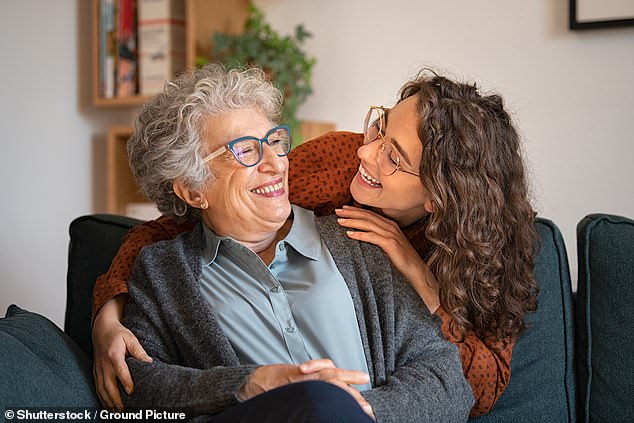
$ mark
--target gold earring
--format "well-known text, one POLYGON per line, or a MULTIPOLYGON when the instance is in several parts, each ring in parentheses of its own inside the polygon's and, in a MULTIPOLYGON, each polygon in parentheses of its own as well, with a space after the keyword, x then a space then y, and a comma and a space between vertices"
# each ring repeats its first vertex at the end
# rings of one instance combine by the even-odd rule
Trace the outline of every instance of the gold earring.
POLYGON ((200 208, 203 209, 203 210, 208 208, 208 205, 206 201, 204 201, 204 202, 200 204, 200 208))

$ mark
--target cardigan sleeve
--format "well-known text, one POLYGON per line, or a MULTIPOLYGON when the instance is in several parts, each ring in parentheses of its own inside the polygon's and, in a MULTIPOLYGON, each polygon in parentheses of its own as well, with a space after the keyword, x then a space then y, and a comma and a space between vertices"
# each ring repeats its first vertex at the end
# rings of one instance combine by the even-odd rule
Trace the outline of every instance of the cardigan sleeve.
MULTIPOLYGON (((331 132, 294 148, 289 155, 289 194, 291 203, 315 211, 316 215, 326 215, 334 213, 334 209, 352 201, 349 189, 350 182, 358 168, 357 148, 363 143, 363 135, 349 132, 331 132)), ((157 219, 146 222, 131 229, 124 240, 108 271, 97 279, 93 292, 93 319, 102 305, 117 295, 128 293, 127 285, 135 260, 143 246, 163 240, 174 239, 178 234, 193 229, 194 223, 179 223, 167 216, 162 216, 157 219)))
MULTIPOLYGON (((431 422, 448 422, 465 421, 473 404, 473 395, 469 385, 463 376, 456 347, 446 340, 440 332, 438 318, 431 315, 416 293, 397 271, 393 269, 393 295, 389 306, 381 305, 384 299, 377 299, 379 310, 383 310, 383 320, 391 308, 393 313, 393 352, 387 347, 385 351, 387 358, 393 353, 394 360, 393 369, 387 372, 385 380, 380 381, 372 390, 361 392, 372 406, 378 422, 398 422, 402 421, 431 422)), ((389 331, 384 329, 382 336, 391 338, 389 331)))
POLYGON ((453 333, 451 327, 452 317, 440 306, 435 313, 442 318, 442 332, 447 339, 458 346, 464 374, 472 389, 475 399, 475 404, 470 413, 470 417, 475 417, 488 413, 493 407, 508 385, 510 378, 510 364, 515 341, 503 341, 496 339, 483 339, 479 337, 472 330, 464 338, 453 333))
MULTIPOLYGON (((188 310, 183 309, 183 303, 193 309, 200 308, 179 282, 179 277, 188 277, 187 271, 180 269, 177 254, 165 254, 151 250, 144 250, 136 261, 129 285, 130 300, 125 307, 124 323, 135 335, 145 350, 154 359, 150 364, 130 357, 126 360, 135 382, 135 392, 129 397, 120 385, 120 391, 126 407, 166 409, 185 411, 188 418, 204 414, 215 414, 239 402, 236 396, 243 383, 257 366, 249 365, 216 365, 207 367, 201 364, 200 351, 192 351, 193 345, 177 340, 173 333, 182 322, 182 316, 188 316, 188 326, 199 324, 189 318, 188 310), (176 267, 181 273, 176 276, 169 272, 176 267), (177 297, 182 292, 186 299, 177 297)), ((212 356, 218 355, 217 329, 213 328, 204 332, 208 339, 196 339, 200 343, 208 342, 215 346, 202 354, 212 356)))

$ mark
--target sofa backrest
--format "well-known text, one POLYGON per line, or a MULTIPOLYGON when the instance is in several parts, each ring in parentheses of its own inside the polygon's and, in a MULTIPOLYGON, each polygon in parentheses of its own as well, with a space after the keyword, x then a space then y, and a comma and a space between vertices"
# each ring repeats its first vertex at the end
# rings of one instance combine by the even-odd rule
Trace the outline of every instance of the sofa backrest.
MULTIPOLYGON (((541 240, 539 253, 536 258, 535 274, 541 289, 538 298, 538 310, 529 317, 530 327, 517 341, 511 364, 511 380, 506 390, 494 408, 490 413, 474 420, 486 422, 534 422, 543 421, 575 422, 575 399, 573 357, 573 327, 570 277, 565 246, 560 232, 556 225, 549 220, 538 218, 535 224, 541 240)), ((70 237, 67 304, 65 324, 65 332, 92 358, 92 349, 90 332, 92 288, 96 278, 107 270, 127 231, 141 221, 120 216, 108 215, 93 215, 78 218, 70 224, 70 237)))
POLYGON ((535 275, 540 287, 537 311, 529 316, 529 329, 517 340, 511 363, 511 378, 507 388, 490 413, 473 420, 480 422, 499 422, 530 423, 551 421, 556 422, 575 422, 575 408, 574 339, 574 329, 570 275, 565 245, 558 227, 550 220, 538 218, 535 225, 540 238, 540 249, 535 261, 535 275))
POLYGON ((96 278, 107 271, 123 240, 129 229, 142 222, 139 220, 117 215, 98 214, 79 217, 70 223, 69 232, 70 236, 67 279, 67 297, 64 330, 84 352, 88 357, 93 358, 93 349, 91 339, 92 292, 96 278))
POLYGON ((579 275, 576 308, 577 318, 577 333, 576 358, 579 380, 579 422, 630 422, 634 417, 634 402, 632 398, 634 391, 634 369, 632 365, 634 354, 634 275, 634 221, 628 218, 606 214, 591 214, 581 220, 577 227, 577 234, 579 275))

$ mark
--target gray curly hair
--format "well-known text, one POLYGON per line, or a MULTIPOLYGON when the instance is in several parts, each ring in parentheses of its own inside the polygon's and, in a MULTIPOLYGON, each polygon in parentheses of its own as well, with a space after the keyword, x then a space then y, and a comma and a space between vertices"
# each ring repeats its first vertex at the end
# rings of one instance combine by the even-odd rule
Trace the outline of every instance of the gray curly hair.
POLYGON ((144 104, 136 115, 134 126, 135 130, 127 145, 130 168, 142 192, 155 203, 161 213, 183 220, 199 220, 201 211, 190 206, 173 192, 173 181, 182 180, 191 190, 199 190, 214 180, 205 159, 205 150, 203 125, 210 116, 218 116, 229 110, 248 108, 258 108, 274 123, 280 119, 283 97, 281 92, 270 83, 260 68, 227 71, 221 64, 210 64, 200 69, 182 74, 174 80, 166 82, 163 91, 144 104))

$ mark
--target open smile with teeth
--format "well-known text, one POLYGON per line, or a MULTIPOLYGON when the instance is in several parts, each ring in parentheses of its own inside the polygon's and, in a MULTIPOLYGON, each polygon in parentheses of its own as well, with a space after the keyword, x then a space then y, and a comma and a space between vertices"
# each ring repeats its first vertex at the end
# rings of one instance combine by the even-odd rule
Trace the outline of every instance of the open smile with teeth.
POLYGON ((257 194, 275 194, 282 191, 284 186, 283 182, 278 183, 260 188, 257 188, 250 191, 257 194))
POLYGON ((380 182, 368 174, 366 170, 364 169, 362 165, 360 165, 359 168, 359 173, 363 181, 367 183, 369 185, 373 187, 377 187, 378 188, 382 186, 380 182))

